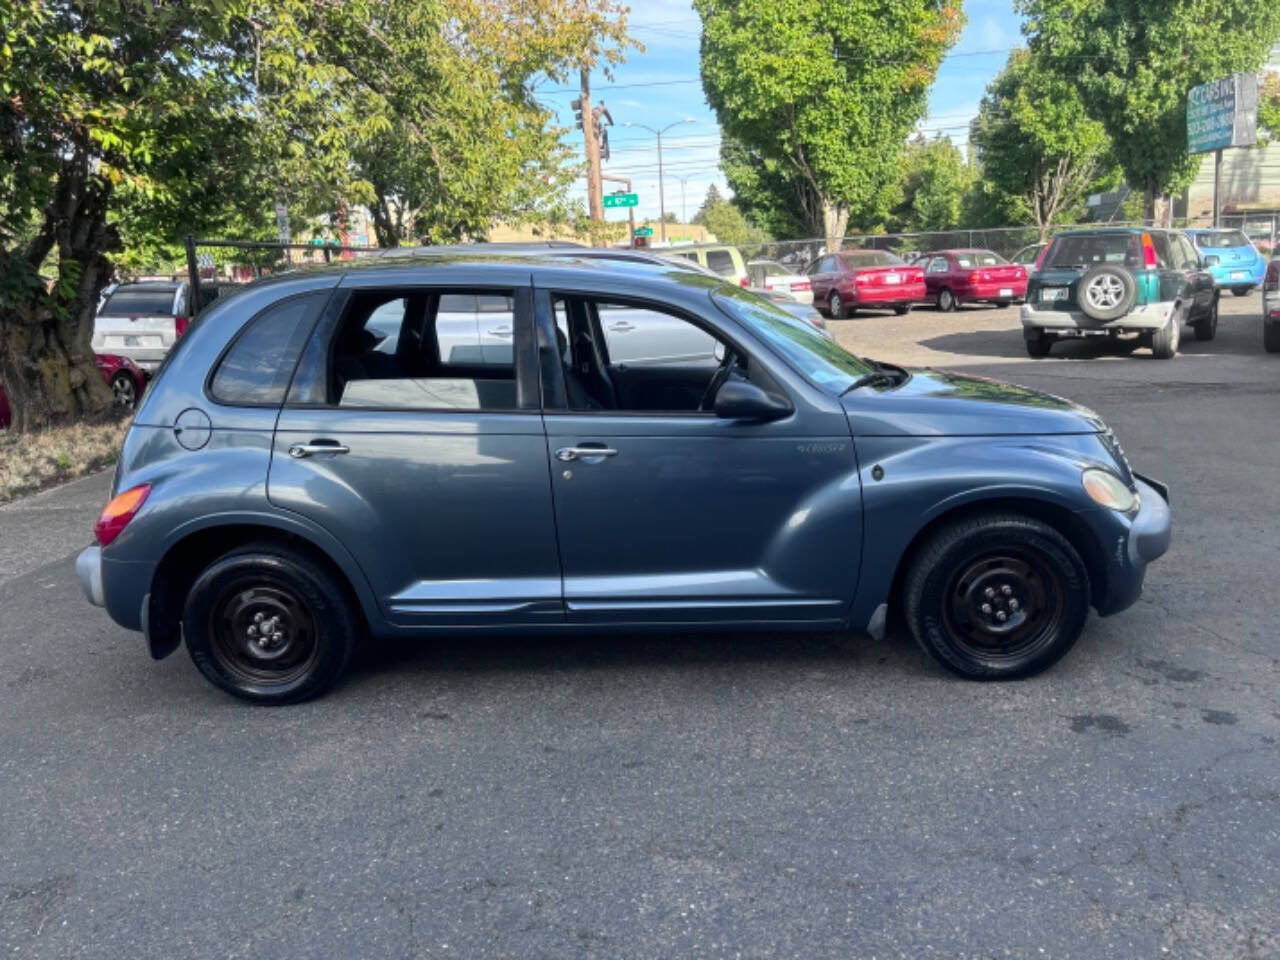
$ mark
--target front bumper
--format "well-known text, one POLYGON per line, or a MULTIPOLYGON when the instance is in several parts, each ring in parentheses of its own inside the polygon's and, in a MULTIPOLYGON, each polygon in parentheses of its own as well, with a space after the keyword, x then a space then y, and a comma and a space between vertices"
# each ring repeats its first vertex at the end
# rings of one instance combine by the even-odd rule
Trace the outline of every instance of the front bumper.
POLYGON ((101 607, 105 606, 105 598, 102 577, 101 547, 95 544, 82 551, 77 558, 75 566, 82 588, 89 602, 95 606, 101 607))
POLYGON ((1138 513, 1131 519, 1124 519, 1113 513, 1111 517, 1119 520, 1127 529, 1119 531, 1109 552, 1105 596, 1098 598, 1098 613, 1105 616, 1122 611, 1135 603, 1141 594, 1147 566, 1166 553, 1171 543, 1172 521, 1167 488, 1159 482, 1135 473, 1134 477, 1141 501, 1138 513))

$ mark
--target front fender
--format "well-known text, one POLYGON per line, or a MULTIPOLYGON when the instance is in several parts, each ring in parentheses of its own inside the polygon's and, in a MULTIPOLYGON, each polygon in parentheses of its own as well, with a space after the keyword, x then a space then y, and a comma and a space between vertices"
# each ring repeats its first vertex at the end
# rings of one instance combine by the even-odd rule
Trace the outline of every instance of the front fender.
POLYGON ((1093 513, 1095 506, 1082 490, 1080 472, 1091 465, 1116 470, 1114 461, 1095 433, 1044 437, 863 437, 857 439, 864 508, 864 559, 859 586, 848 616, 851 628, 864 629, 888 598, 903 557, 916 536, 941 517, 982 502, 1033 501, 1077 514, 1093 513))

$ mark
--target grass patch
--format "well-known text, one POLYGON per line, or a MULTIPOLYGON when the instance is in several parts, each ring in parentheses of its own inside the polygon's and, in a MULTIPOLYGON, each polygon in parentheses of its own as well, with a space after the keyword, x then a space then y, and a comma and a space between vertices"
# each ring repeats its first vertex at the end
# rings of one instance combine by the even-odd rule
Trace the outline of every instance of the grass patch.
POLYGON ((85 423, 60 427, 25 435, 19 435, 9 430, 0 430, 0 504, 65 481, 90 474, 116 463, 130 419, 113 419, 105 422, 85 423))

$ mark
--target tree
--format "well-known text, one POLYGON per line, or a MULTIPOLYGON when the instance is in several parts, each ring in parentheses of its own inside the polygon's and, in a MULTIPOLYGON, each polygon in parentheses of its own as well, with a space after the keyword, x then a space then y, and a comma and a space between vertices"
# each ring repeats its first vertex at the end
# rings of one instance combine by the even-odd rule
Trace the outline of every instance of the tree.
POLYGON ((899 178, 898 160, 909 131, 924 114, 928 91, 944 53, 956 39, 964 19, 960 0, 899 0, 891 5, 873 0, 693 0, 703 23, 701 66, 704 89, 724 132, 801 179, 814 200, 815 229, 820 227, 829 249, 836 249, 850 222, 870 222, 884 217, 887 191, 899 178))
POLYGON ((718 204, 725 202, 723 197, 714 183, 709 186, 703 201, 691 221, 694 224, 706 225, 706 217, 709 210, 718 204))
MULTIPOLYGON (((176 208, 196 193, 236 187, 249 131, 236 106, 247 94, 238 69, 234 33, 237 5, 227 0, 195 0, 177 5, 145 2, 98 3, 91 0, 0 0, 0 231, 0 372, 19 432, 109 410, 112 397, 95 368, 90 344, 94 306, 111 270, 109 256, 121 247, 120 230, 109 214, 121 192, 133 197, 135 220, 142 225, 159 210, 176 208)), ((186 223, 200 225, 202 210, 184 210, 186 223)))
POLYGON ((715 235, 717 242, 738 246, 750 243, 755 237, 751 228, 739 210, 729 201, 722 200, 708 209, 704 223, 708 231, 715 235))
POLYGON ((1110 141, 1102 124, 1089 116, 1076 86, 1045 68, 1039 56, 1025 50, 1013 51, 1001 73, 989 84, 969 136, 980 157, 982 186, 1021 222, 1030 221, 1038 228, 1041 241, 1047 238, 1055 221, 1076 216, 1087 195, 1114 187, 1116 180, 1114 162, 1110 155, 1110 141))
POLYGON ((1189 183, 1198 169, 1200 160, 1187 154, 1186 97, 1192 87, 1240 71, 1257 69, 1280 36, 1280 4, 1253 0, 1217 0, 1208 8, 1202 0, 1112 0, 1106 3, 1077 0, 1018 0, 1017 8, 1026 18, 1024 29, 1032 53, 1061 78, 1077 87, 1088 114, 1103 125, 1127 181, 1145 192, 1146 217, 1165 223, 1171 210, 1167 197, 1189 183))
POLYGON ((896 229, 921 232, 948 230, 960 225, 967 196, 973 184, 973 174, 963 154, 948 137, 940 134, 931 142, 920 135, 908 144, 904 158, 900 202, 893 213, 896 229))
POLYGON ((734 203, 747 218, 775 237, 808 238, 822 231, 821 200, 792 164, 765 156, 726 134, 722 136, 720 153, 721 167, 728 183, 734 192, 734 203))
POLYGON ((1272 142, 1280 138, 1280 73, 1265 74, 1260 83, 1257 118, 1259 130, 1259 141, 1272 142))

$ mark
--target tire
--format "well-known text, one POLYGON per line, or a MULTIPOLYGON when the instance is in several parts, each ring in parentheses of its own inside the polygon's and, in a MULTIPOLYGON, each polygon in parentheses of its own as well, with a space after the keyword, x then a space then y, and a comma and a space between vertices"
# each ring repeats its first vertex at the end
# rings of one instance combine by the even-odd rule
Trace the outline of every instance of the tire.
POLYGON ((910 306, 898 306, 894 308, 895 315, 902 316, 908 314, 911 308, 910 306))
POLYGON ((1218 324, 1219 304, 1219 296, 1215 295, 1209 314, 1195 321, 1194 326, 1195 337, 1197 341, 1210 341, 1215 337, 1218 324))
POLYGON ((112 379, 110 385, 112 389, 116 405, 128 410, 133 410, 136 406, 138 394, 138 387, 132 376, 127 372, 122 370, 116 373, 112 379))
POLYGON ((970 679, 1009 679, 1037 674, 1063 657, 1080 636, 1088 616, 1090 589, 1087 567, 1066 538, 1045 523, 1020 514, 992 513, 961 520, 938 531, 916 552, 904 583, 905 618, 922 649, 950 671, 970 679))
POLYGON ((1109 264, 1098 264, 1085 271, 1077 282, 1077 298, 1081 311, 1092 319, 1105 322, 1117 319, 1130 311, 1135 303, 1137 291, 1135 278, 1127 269, 1109 264))
POLYGON ((1269 353, 1275 353, 1280 352, 1280 322, 1264 322, 1263 327, 1263 338, 1265 351, 1269 353))
POLYGON ((1006 308, 1010 306, 1012 301, 1008 300, 997 300, 994 305, 998 309, 1002 309, 1006 308))
POLYGON ((1035 336, 1028 336, 1024 333, 1024 340, 1028 356, 1034 359, 1040 359, 1049 356, 1052 345, 1052 339, 1042 330, 1035 330, 1035 336))
POLYGON ((830 296, 829 303, 829 312, 832 319, 845 319, 847 315, 842 300, 837 292, 833 291, 830 296))
POLYGON ((348 593, 347 585, 310 557, 282 546, 264 543, 246 546, 218 558, 201 573, 187 595, 182 625, 188 652, 200 672, 214 685, 239 698, 259 704, 289 704, 312 698, 330 689, 346 673, 362 624, 348 593), (254 638, 262 624, 274 624, 272 647, 254 638))
POLYGON ((1249 295, 1252 291, 1253 287, 1247 286, 1242 287, 1238 286, 1231 288, 1231 292, 1238 297, 1243 297, 1249 295))
POLYGON ((1157 359, 1171 359, 1176 355, 1180 339, 1181 327, 1184 319, 1182 308, 1177 308, 1171 315, 1163 328, 1152 333, 1151 338, 1151 346, 1153 357, 1157 359))
POLYGON ((953 312, 958 305, 953 293, 949 289, 944 287, 938 292, 938 308, 943 312, 953 312))

